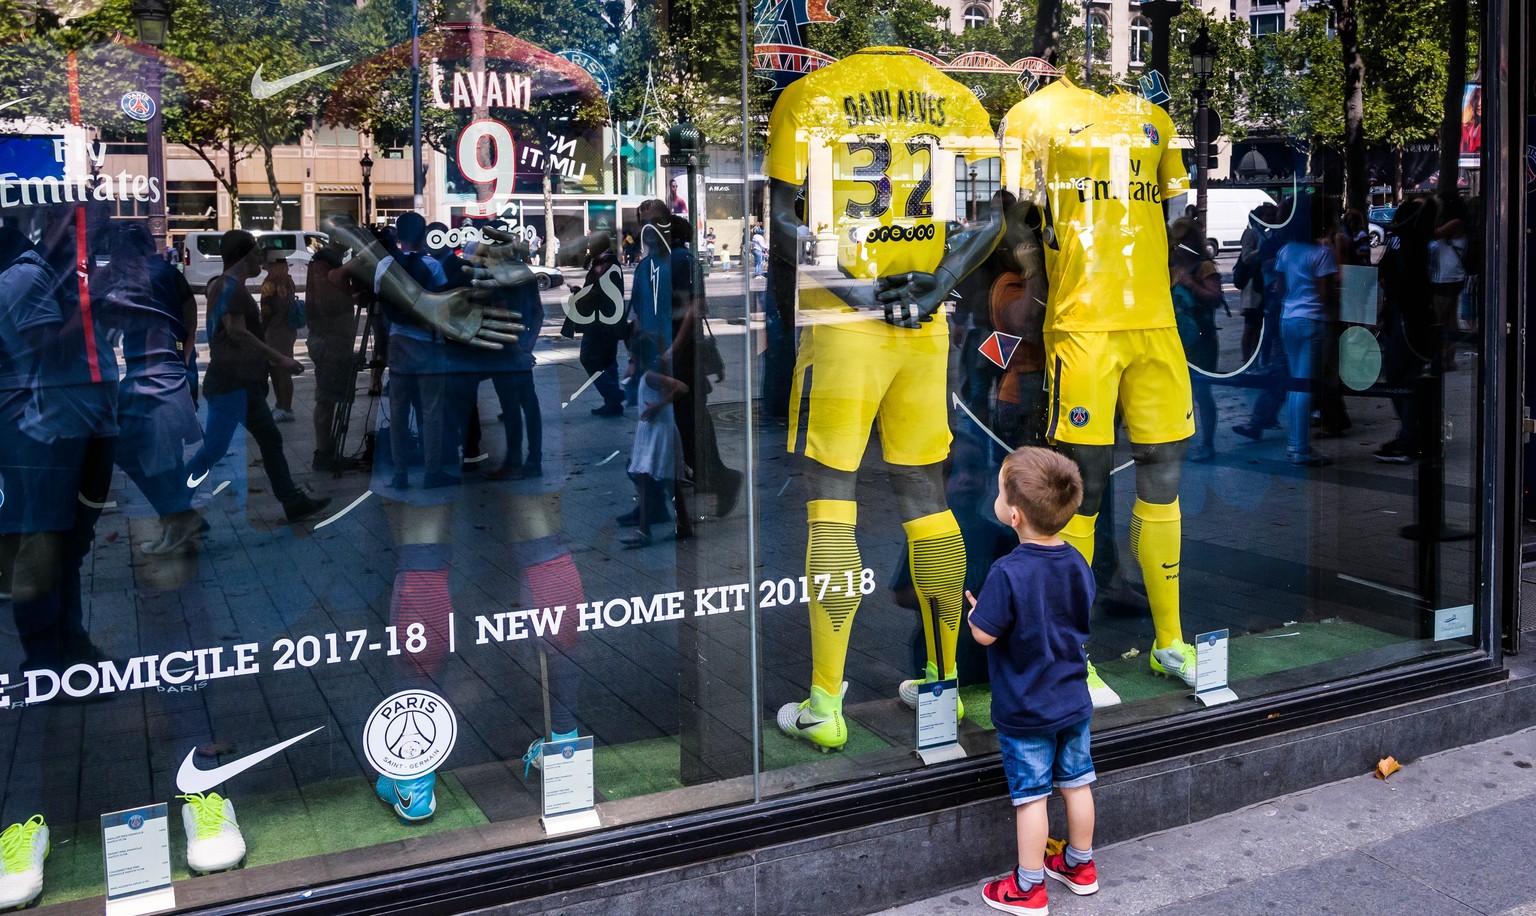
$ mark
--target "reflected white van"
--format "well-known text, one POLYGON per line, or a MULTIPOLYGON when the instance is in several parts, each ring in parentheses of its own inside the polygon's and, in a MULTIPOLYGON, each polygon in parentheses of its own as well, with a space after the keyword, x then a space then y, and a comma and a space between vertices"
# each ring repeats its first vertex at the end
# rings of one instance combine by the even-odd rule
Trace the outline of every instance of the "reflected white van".
MULTIPOLYGON (((282 256, 289 261, 290 271, 300 295, 304 295, 308 265, 314 252, 328 243, 328 236, 322 232, 294 230, 259 230, 251 232, 268 260, 282 256)), ((185 277, 194 292, 205 294, 209 282, 222 273, 222 263, 219 253, 219 244, 224 231, 194 231, 186 234, 184 242, 188 259, 185 269, 185 277)), ((261 273, 247 281, 247 288, 258 289, 265 278, 265 269, 261 273)))
MULTIPOLYGON (((1277 203, 1268 193, 1254 188, 1212 188, 1207 190, 1207 248, 1213 258, 1220 250, 1234 250, 1239 248, 1242 234, 1248 223, 1249 213, 1257 206, 1277 203)), ((1192 190, 1171 199, 1170 216, 1176 218, 1183 215, 1186 206, 1195 204, 1196 195, 1192 190)))

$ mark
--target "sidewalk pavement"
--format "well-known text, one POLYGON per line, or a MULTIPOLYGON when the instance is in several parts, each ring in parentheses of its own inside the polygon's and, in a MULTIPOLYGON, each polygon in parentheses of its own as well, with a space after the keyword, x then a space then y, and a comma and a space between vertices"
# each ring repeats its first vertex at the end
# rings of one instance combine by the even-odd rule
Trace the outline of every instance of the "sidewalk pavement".
MULTIPOLYGON (((1047 878, 1053 915, 1157 913, 1191 916, 1236 916, 1261 913, 1352 914, 1536 916, 1536 728, 1488 741, 1450 750, 1412 762, 1384 782, 1367 773, 1183 827, 1095 849, 1101 888, 1095 896, 1075 897, 1059 883, 1047 878)), ((955 888, 932 898, 884 911, 880 916, 947 916, 989 913, 977 884, 955 888)), ((954 855, 996 857, 1000 872, 1013 857, 1013 850, 956 849, 954 855)))

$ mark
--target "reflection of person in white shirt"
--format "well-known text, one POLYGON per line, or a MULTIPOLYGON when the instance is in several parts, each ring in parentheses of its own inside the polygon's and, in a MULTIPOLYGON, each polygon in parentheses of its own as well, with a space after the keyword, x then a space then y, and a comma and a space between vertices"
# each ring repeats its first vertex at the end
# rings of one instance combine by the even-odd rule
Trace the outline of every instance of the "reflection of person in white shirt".
POLYGON ((1434 321, 1440 328, 1445 341, 1442 357, 1445 372, 1455 370, 1455 343, 1450 332, 1456 331, 1461 294, 1466 284, 1467 275, 1464 260, 1467 247, 1466 216, 1465 206, 1459 197, 1453 194, 1446 196, 1437 196, 1439 211, 1430 252, 1429 277, 1434 321))

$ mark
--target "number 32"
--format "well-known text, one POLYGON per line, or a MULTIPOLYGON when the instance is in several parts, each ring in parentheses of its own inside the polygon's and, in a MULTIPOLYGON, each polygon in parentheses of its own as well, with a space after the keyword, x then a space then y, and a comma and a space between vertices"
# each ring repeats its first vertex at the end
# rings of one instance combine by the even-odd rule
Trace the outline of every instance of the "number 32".
MULTIPOLYGON (((845 143, 850 157, 862 152, 870 153, 870 161, 862 165, 855 165, 849 179, 871 185, 872 201, 847 200, 845 207, 846 217, 854 219, 880 218, 890 209, 893 193, 891 170, 894 161, 890 141, 877 137, 867 137, 845 143)), ((912 167, 921 156, 923 164, 921 176, 916 182, 906 183, 908 188, 901 215, 906 218, 931 218, 933 214, 931 195, 933 150, 931 138, 918 138, 902 144, 912 167)))

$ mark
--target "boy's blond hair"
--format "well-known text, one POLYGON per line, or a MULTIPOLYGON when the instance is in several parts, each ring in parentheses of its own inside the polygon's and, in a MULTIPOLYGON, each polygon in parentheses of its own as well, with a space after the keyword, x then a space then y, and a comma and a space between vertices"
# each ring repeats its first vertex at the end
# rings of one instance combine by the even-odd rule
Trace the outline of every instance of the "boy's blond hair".
POLYGON ((1001 479, 1005 503, 1019 511, 1033 532, 1046 536, 1054 535, 1066 526, 1081 504, 1083 496, 1083 484, 1078 466, 1071 459, 1048 449, 1036 447, 1021 447, 1009 454, 1003 461, 1001 479))

